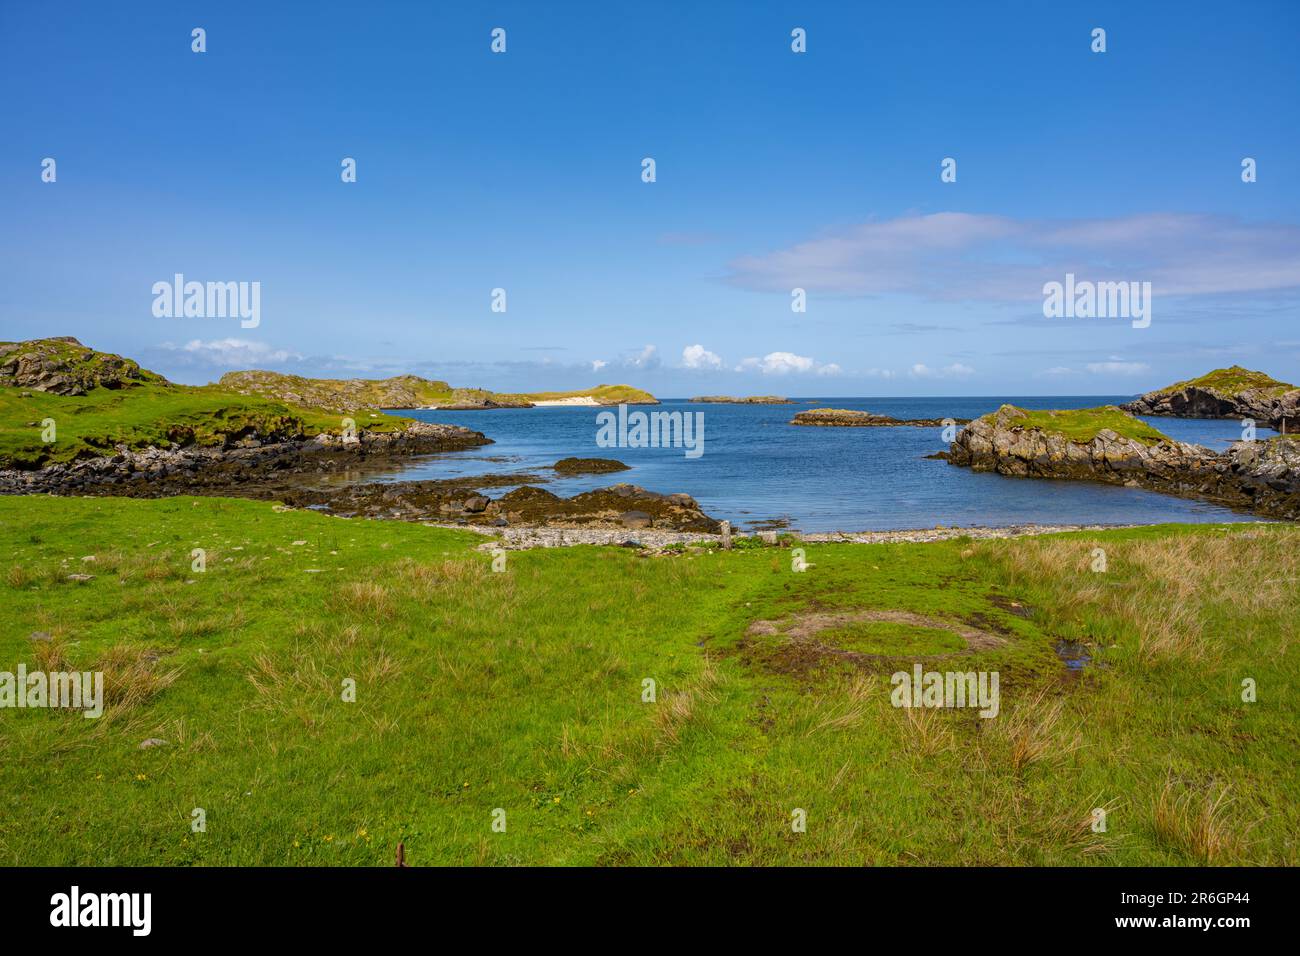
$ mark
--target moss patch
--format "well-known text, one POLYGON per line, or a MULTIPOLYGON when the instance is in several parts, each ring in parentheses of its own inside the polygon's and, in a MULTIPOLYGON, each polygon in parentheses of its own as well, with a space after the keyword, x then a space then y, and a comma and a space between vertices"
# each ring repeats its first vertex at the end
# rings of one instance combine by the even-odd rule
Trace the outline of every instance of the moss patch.
POLYGON ((1134 416, 1115 406, 1111 405, 1095 408, 1072 410, 1031 410, 1017 409, 1024 414, 1019 423, 1027 427, 1060 434, 1075 442, 1086 443, 1096 438, 1101 431, 1108 429, 1123 437, 1132 439, 1148 445, 1170 440, 1166 435, 1134 416))

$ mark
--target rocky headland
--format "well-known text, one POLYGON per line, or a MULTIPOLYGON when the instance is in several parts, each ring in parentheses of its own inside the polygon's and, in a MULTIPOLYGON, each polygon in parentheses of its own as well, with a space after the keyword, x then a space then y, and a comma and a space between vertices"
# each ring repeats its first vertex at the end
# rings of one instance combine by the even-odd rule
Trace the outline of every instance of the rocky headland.
POLYGON ((277 437, 266 440, 250 434, 219 446, 148 447, 136 450, 122 444, 98 455, 31 468, 0 467, 0 494, 102 494, 136 497, 210 493, 265 497, 265 493, 330 475, 378 470, 411 456, 461 450, 492 443, 482 433, 457 426, 414 422, 400 430, 343 436, 321 433, 314 436, 277 437))
POLYGON ((951 464, 1018 477, 1101 481, 1205 500, 1271 517, 1293 519, 1300 517, 1300 441, 1286 437, 1234 443, 1225 453, 1173 440, 1116 406, 1070 411, 1032 411, 1005 404, 996 412, 979 418, 963 429, 952 443, 948 458, 951 464))
POLYGON ((1235 366, 1215 370, 1202 376, 1147 393, 1139 398, 1120 407, 1127 411, 1139 415, 1199 418, 1224 418, 1247 419, 1292 434, 1300 432, 1300 387, 1278 381, 1264 373, 1235 366))
POLYGON ((624 385, 600 385, 590 389, 559 392, 520 393, 499 393, 477 388, 457 388, 444 381, 405 375, 382 379, 336 379, 310 378, 262 370, 228 372, 217 383, 221 388, 243 395, 257 395, 304 407, 330 410, 393 409, 483 410, 569 404, 602 406, 624 404, 658 404, 658 400, 650 393, 624 385))
MULTIPOLYGON (((720 528, 687 494, 664 495, 625 483, 564 498, 532 486, 552 477, 519 472, 421 481, 374 481, 381 474, 390 475, 415 457, 469 449, 492 443, 483 433, 454 425, 422 422, 377 412, 373 405, 425 402, 427 381, 410 375, 380 383, 358 380, 317 387, 322 381, 283 376, 269 381, 239 373, 219 387, 177 385, 125 358, 91 349, 69 337, 0 344, 0 493, 143 497, 222 495, 270 500, 340 515, 443 522, 470 527, 553 526, 559 528, 711 533, 720 528), (483 492, 497 488, 514 489, 494 499, 483 492)), ((553 475, 606 474, 629 469, 617 460, 568 458, 556 462, 553 475)), ((601 386, 600 403, 639 400, 620 386, 601 386)), ((564 393, 538 393, 542 402, 569 402, 564 393)))

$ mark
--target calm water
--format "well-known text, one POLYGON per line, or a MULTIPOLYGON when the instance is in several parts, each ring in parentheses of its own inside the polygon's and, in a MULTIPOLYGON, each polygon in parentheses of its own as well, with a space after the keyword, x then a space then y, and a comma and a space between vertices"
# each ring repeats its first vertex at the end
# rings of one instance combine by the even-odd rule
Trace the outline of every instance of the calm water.
MULTIPOLYGON (((482 431, 496 443, 482 448, 423 459, 388 477, 392 480, 545 470, 558 459, 571 456, 616 458, 633 467, 624 473, 555 479, 544 486, 563 497, 625 480, 658 492, 685 492, 696 498, 707 513, 742 528, 760 519, 784 518, 803 531, 876 530, 947 526, 1078 523, 1125 524, 1246 520, 1250 517, 1216 506, 1133 489, 1081 482, 1023 480, 975 472, 924 456, 947 449, 939 428, 822 428, 789 426, 795 411, 820 405, 873 411, 899 418, 975 418, 1007 402, 1030 408, 1074 408, 1126 401, 1132 396, 1061 398, 1005 397, 925 398, 798 399, 799 404, 775 406, 699 405, 669 399, 651 410, 704 412, 704 452, 700 458, 686 459, 682 449, 599 448, 596 444, 598 408, 566 407, 458 412, 420 411, 399 413, 428 421, 456 424, 482 431)), ((1233 421, 1170 419, 1148 419, 1171 437, 1220 449, 1240 437, 1240 425, 1233 421)), ((509 489, 491 489, 493 498, 509 489)))

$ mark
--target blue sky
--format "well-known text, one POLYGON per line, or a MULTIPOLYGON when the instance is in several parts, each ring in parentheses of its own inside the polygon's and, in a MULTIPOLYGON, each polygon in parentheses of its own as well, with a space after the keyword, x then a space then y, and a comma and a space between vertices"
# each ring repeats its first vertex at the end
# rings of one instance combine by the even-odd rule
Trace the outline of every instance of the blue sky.
POLYGON ((0 339, 69 334, 190 383, 248 366, 335 376, 414 373, 495 389, 570 388, 617 380, 674 396, 716 391, 799 395, 1112 394, 1136 392, 1236 361, 1300 382, 1300 59, 1295 53, 1300 3, 820 3, 314 4, 174 3, 0 5, 3 143, 0 147, 0 339), (1152 281, 1152 324, 1135 329, 1127 319, 1044 319, 1042 284, 1070 272, 1094 281, 1152 281), (235 318, 155 318, 151 285, 180 271, 190 280, 261 282, 261 324, 245 330, 235 318), (356 158, 358 182, 340 182, 341 158, 356 158), (807 312, 791 312, 791 287, 807 289, 807 312), (191 28, 207 30, 207 53, 191 52, 191 28), (807 53, 790 51, 792 28, 807 30, 807 53), (493 27, 506 29, 507 53, 490 52, 493 27), (1241 182, 1242 158, 1257 160, 1258 182, 1241 182), (940 182, 943 158, 957 159, 957 182, 940 182), (57 182, 41 182, 42 158, 57 160, 57 182), (506 289, 507 312, 490 311, 492 289, 506 289), (655 158, 657 182, 641 182, 642 158, 655 158), (1091 52, 1093 27, 1106 29, 1106 53, 1091 52))

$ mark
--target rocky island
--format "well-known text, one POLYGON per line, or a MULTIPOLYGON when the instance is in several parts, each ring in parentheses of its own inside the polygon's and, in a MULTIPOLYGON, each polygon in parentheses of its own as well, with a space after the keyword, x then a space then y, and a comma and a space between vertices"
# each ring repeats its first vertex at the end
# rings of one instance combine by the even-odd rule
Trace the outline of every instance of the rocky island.
POLYGON ((868 411, 826 408, 820 408, 797 412, 789 424, 794 425, 824 427, 884 427, 903 426, 926 427, 942 427, 952 424, 966 424, 969 419, 896 419, 889 416, 876 414, 868 411))
POLYGON ((782 396, 700 396, 692 397, 689 401, 693 403, 732 404, 795 404, 789 399, 782 396))
POLYGON ((1121 406, 1126 411, 1140 415, 1200 418, 1227 418, 1250 419, 1285 433, 1300 433, 1300 387, 1278 381, 1265 373, 1234 365, 1151 392, 1121 406))
POLYGON ((456 388, 441 380, 431 380, 409 375, 380 379, 350 379, 344 380, 311 378, 261 370, 230 372, 220 378, 219 387, 243 395, 257 395, 307 407, 334 410, 373 409, 411 410, 415 409, 480 410, 558 405, 603 406, 625 404, 658 404, 658 400, 648 392, 625 385, 601 385, 586 390, 528 393, 499 393, 477 388, 456 388))
POLYGON ((611 473, 628 470, 630 466, 614 459, 569 457, 557 461, 553 467, 557 473, 567 475, 611 473))
POLYGON ((947 456, 951 464, 1015 477, 1093 480, 1207 500, 1267 516, 1292 519, 1300 518, 1300 440, 1286 436, 1236 443, 1223 453, 1172 439, 1117 406, 1065 411, 1032 411, 1005 404, 998 411, 975 420, 958 434, 947 456))

